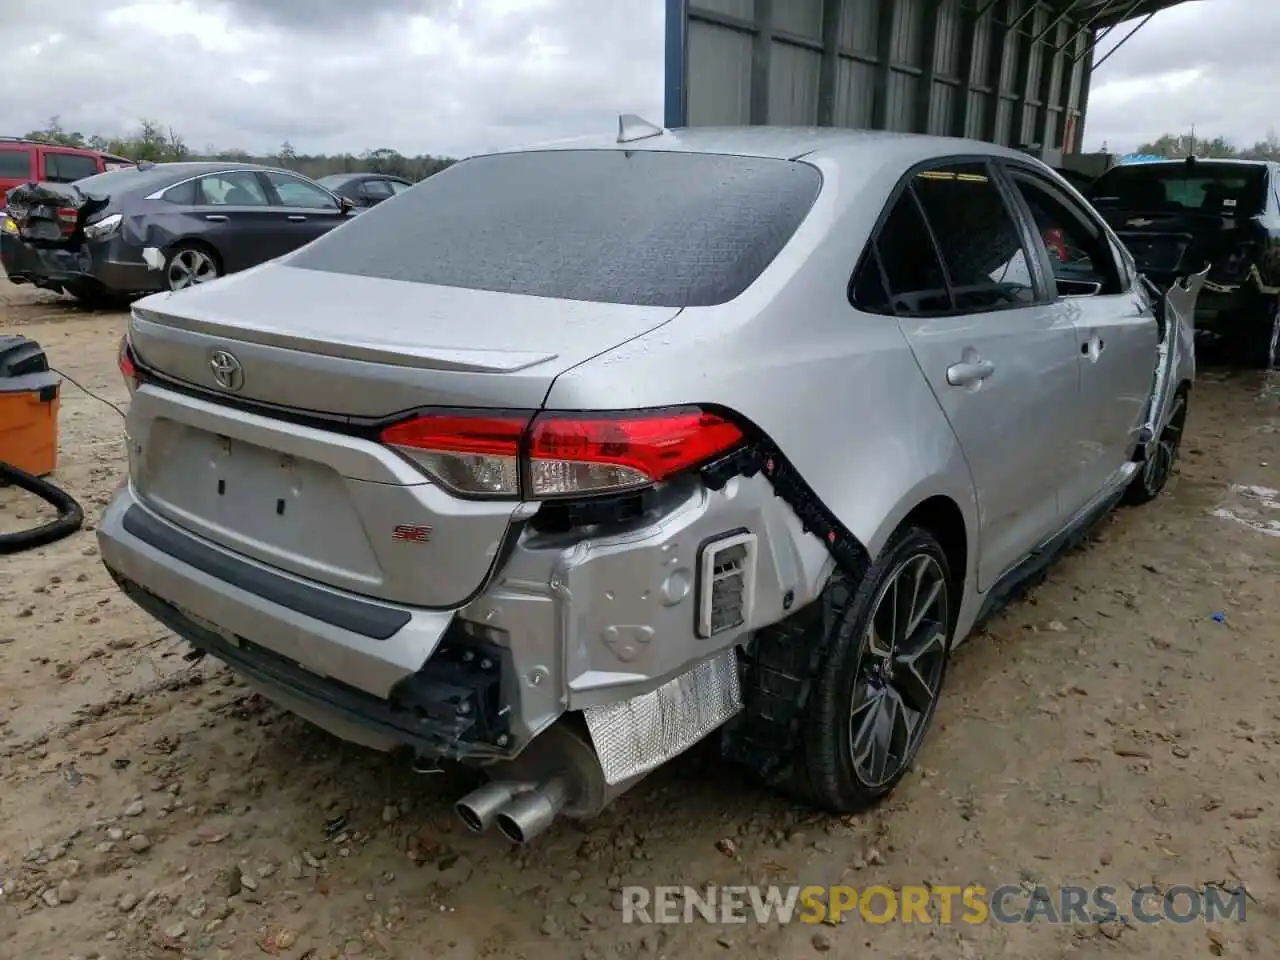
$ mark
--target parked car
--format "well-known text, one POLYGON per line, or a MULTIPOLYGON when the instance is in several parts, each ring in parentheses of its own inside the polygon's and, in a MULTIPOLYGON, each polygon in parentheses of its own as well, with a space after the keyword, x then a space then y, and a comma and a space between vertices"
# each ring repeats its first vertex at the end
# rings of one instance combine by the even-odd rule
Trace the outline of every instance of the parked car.
POLYGON ((297 249, 347 220, 354 206, 307 178, 288 170, 245 164, 213 162, 184 162, 138 165, 92 176, 68 185, 41 183, 11 189, 6 210, 17 231, 0 234, 0 258, 11 282, 25 283, 87 299, 126 297, 148 292, 177 290, 243 270, 297 249))
POLYGON ((1145 162, 1111 168, 1089 187, 1088 196, 1134 255, 1140 269, 1159 286, 1167 286, 1176 276, 1209 267, 1208 279, 1197 305, 1196 327, 1221 337, 1239 359, 1252 368, 1270 369, 1280 367, 1280 165, 1267 161, 1193 159, 1145 162))
POLYGON ((318 183, 340 196, 348 198, 359 208, 367 208, 406 191, 415 185, 410 181, 399 177, 373 173, 338 173, 319 178, 318 183))
POLYGON ((51 142, 21 137, 0 137, 0 208, 4 203, 7 192, 14 187, 30 182, 70 183, 97 173, 134 165, 132 160, 93 149, 71 147, 51 142))
POLYGON ((1189 317, 1202 275, 1153 298, 1110 228, 1040 161, 993 144, 897 134, 756 128, 667 132, 624 117, 619 135, 468 158, 302 249, 230 282, 137 301, 119 357, 129 390, 130 483, 120 489, 97 527, 102 560, 127 596, 197 648, 228 663, 265 695, 343 737, 384 751, 404 747, 426 766, 448 760, 484 767, 492 779, 456 805, 466 825, 527 843, 560 815, 589 818, 651 770, 718 729, 726 755, 826 810, 853 811, 886 796, 913 762, 935 712, 952 648, 1119 502, 1144 503, 1162 492, 1174 467, 1195 369, 1189 317), (1043 238, 1047 223, 1088 257, 1065 272, 1043 238))

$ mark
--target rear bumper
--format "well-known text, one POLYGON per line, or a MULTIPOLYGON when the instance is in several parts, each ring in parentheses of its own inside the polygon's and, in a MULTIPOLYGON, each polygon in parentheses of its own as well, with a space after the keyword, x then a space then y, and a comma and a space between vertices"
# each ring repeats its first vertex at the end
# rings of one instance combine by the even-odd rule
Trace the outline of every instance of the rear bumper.
POLYGON ((12 234, 0 233, 0 263, 11 281, 59 291, 69 286, 88 285, 119 293, 155 292, 162 288, 162 276, 143 261, 141 248, 133 247, 117 236, 100 243, 85 244, 74 250, 50 249, 32 246, 12 234))
POLYGON ((229 664, 265 694, 340 737, 385 750, 407 745, 420 754, 463 760, 497 759, 510 754, 511 737, 496 708, 511 677, 507 654, 468 637, 451 612, 413 610, 359 598, 280 573, 200 540, 155 515, 139 502, 127 486, 118 493, 97 527, 102 561, 123 591, 149 614, 197 648, 229 664))

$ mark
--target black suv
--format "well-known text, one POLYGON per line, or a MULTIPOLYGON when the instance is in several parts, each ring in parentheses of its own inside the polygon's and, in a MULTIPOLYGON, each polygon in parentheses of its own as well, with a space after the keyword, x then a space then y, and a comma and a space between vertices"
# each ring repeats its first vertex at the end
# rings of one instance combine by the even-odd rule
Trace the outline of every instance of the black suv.
POLYGON ((1143 273, 1163 290, 1179 276, 1211 267, 1197 304, 1196 327, 1220 336, 1245 365, 1266 369, 1280 367, 1280 164, 1266 161, 1192 159, 1143 162, 1111 168, 1088 187, 1087 196, 1120 236, 1143 273))

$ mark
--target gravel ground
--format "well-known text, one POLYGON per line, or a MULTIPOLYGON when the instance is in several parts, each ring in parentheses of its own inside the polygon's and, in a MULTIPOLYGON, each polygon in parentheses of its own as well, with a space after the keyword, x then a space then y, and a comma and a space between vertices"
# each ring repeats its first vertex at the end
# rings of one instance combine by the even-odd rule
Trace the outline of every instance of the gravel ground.
MULTIPOLYGON (((1193 392, 1188 441, 1170 492, 1148 507, 1117 512, 1091 543, 1060 562, 1047 581, 958 653, 935 729, 917 767, 882 810, 847 820, 816 816, 751 787, 702 747, 661 770, 590 825, 560 824, 525 852, 457 828, 449 804, 467 784, 455 775, 420 777, 390 759, 339 743, 252 695, 215 662, 186 663, 182 644, 119 595, 97 559, 92 522, 126 472, 119 416, 68 383, 62 396, 60 482, 86 506, 86 529, 66 541, 0 560, 0 929, 6 955, 32 960, 176 958, 511 958, 706 957, 1055 958, 1270 956, 1280 940, 1280 700, 1280 589, 1280 380, 1207 369, 1193 392), (1069 884, 1110 886, 1244 884, 1249 893, 1246 922, 1075 925, 917 924, 624 925, 618 906, 621 885, 712 884, 1069 884)), ((117 405, 127 399, 113 361, 125 315, 93 312, 0 282, 0 329, 36 337, 62 372, 117 405)), ((30 525, 42 512, 34 501, 0 489, 0 530, 30 525)))

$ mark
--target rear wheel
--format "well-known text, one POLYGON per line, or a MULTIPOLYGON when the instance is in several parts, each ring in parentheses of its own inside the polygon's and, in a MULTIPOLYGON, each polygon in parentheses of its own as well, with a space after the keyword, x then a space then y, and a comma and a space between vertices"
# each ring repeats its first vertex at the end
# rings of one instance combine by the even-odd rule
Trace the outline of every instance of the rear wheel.
POLYGON ((912 526, 897 533, 858 583, 837 573, 819 600, 782 623, 758 633, 745 675, 744 714, 736 735, 730 737, 730 756, 754 769, 770 784, 784 788, 808 803, 841 814, 865 809, 888 795, 910 768, 930 726, 945 678, 956 599, 947 557, 933 534, 912 526))
POLYGON ((1132 478, 1124 495, 1124 503, 1131 505, 1140 505, 1154 500, 1165 488, 1172 474, 1183 436, 1188 408, 1188 391, 1186 386, 1179 388, 1172 401, 1173 406, 1168 423, 1136 475, 1132 478))
POLYGON ((222 267, 216 255, 210 249, 194 244, 179 244, 169 251, 164 267, 166 288, 172 291, 207 282, 216 279, 222 275, 222 267))

